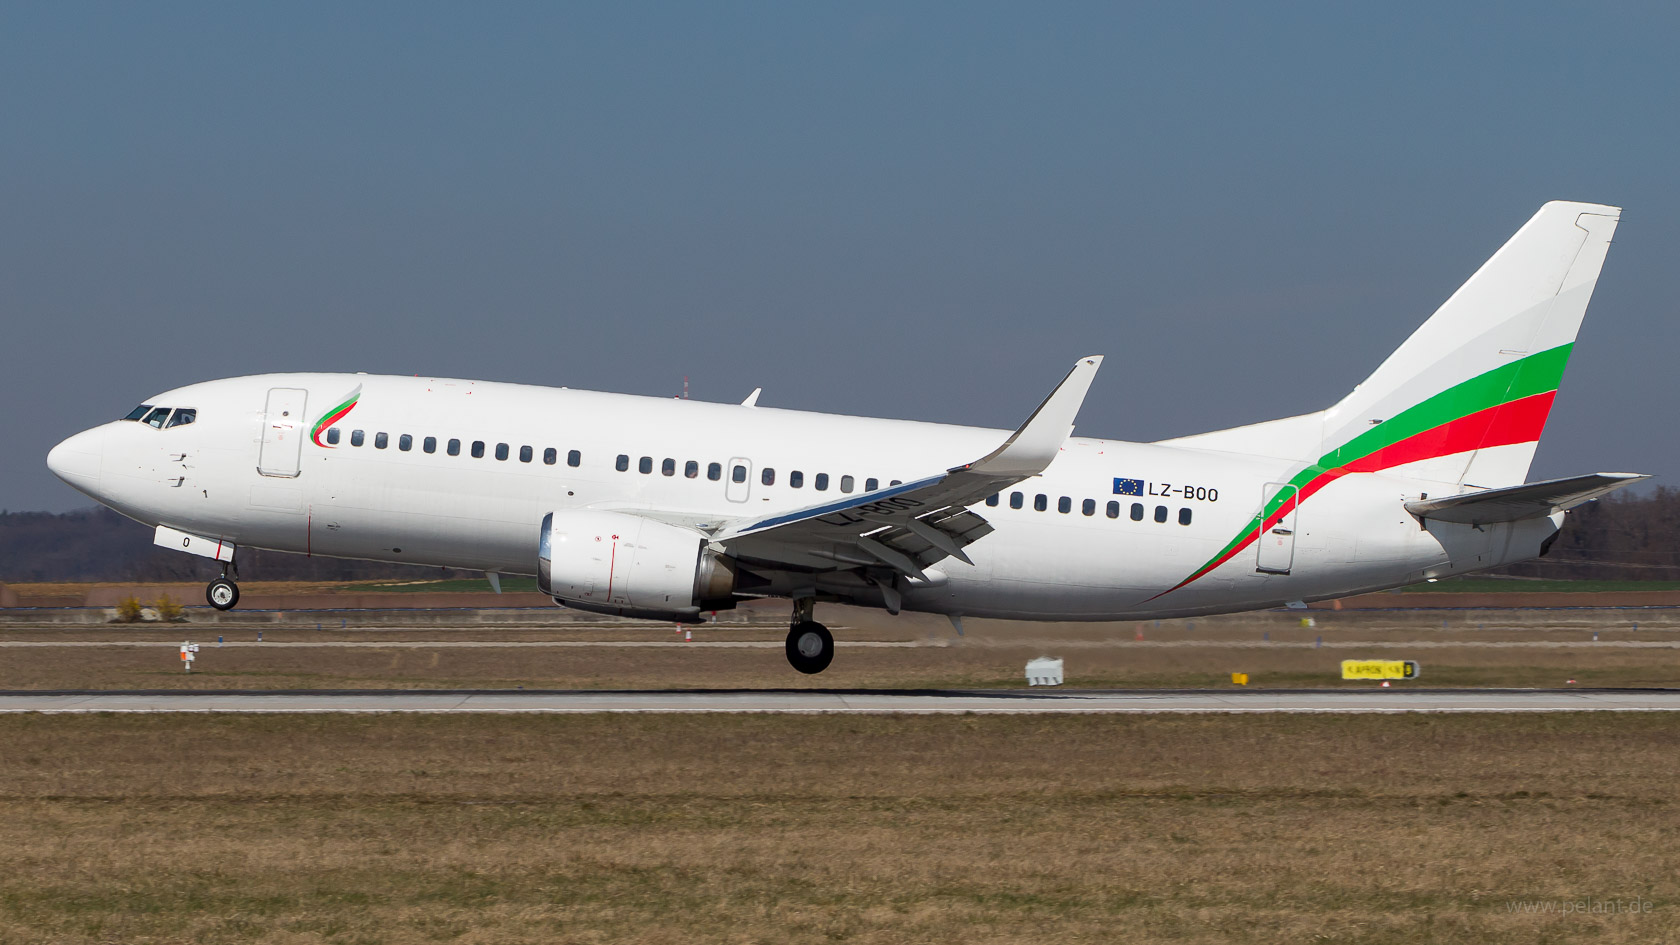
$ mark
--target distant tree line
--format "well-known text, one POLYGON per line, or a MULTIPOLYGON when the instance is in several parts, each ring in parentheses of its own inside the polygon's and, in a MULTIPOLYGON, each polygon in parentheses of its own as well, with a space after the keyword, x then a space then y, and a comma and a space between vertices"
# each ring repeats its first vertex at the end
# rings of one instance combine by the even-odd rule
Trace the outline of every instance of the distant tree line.
MULTIPOLYGON (((153 546, 152 530, 102 507, 59 514, 40 512, 0 512, 0 582, 105 581, 207 581, 220 572, 217 562, 153 546)), ((1680 490, 1661 487, 1636 494, 1621 492, 1573 510, 1547 557, 1502 569, 1508 575, 1557 579, 1629 580, 1680 580, 1680 490)), ((413 565, 388 564, 249 550, 240 552, 240 576, 249 580, 294 580, 325 581, 469 576, 470 572, 413 565)))
POLYGON ((1503 569, 1511 575, 1560 579, 1623 580, 1680 580, 1680 489, 1661 487, 1637 493, 1625 490, 1573 510, 1546 557, 1503 569))

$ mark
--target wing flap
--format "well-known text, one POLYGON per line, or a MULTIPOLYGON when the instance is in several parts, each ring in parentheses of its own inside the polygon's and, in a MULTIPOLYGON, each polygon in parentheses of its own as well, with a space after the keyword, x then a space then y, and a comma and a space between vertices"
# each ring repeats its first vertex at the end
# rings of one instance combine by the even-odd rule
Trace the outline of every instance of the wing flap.
POLYGON ((883 566, 922 580, 922 569, 949 556, 967 561, 963 548, 994 530, 984 517, 966 508, 1046 469, 1061 450, 1102 359, 1094 356, 1081 359, 1052 393, 1002 445, 980 459, 916 481, 762 519, 736 523, 719 531, 713 540, 743 560, 812 569, 883 566))
POLYGON ((1405 503, 1406 510, 1421 519, 1472 525, 1495 524, 1545 516, 1572 508, 1649 477, 1643 474, 1621 473, 1599 473, 1590 475, 1545 481, 1438 498, 1410 500, 1405 503))

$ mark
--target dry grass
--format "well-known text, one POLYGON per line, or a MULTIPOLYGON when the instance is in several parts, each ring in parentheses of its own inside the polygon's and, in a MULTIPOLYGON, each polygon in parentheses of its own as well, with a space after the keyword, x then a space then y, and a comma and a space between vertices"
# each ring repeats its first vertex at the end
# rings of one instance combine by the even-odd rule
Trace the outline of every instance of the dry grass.
POLYGON ((1673 785, 1680 776, 1680 732, 1666 715, 1110 717, 1102 718, 678 716, 0 716, 0 942, 971 942, 1054 941, 1651 942, 1680 935, 1673 785), (1655 907, 1646 915, 1515 916, 1507 901, 1643 898, 1655 907))
POLYGON ((367 643, 599 641, 677 643, 670 626, 597 629, 558 627, 453 629, 445 622, 403 630, 313 630, 314 624, 265 629, 263 646, 214 647, 218 633, 235 643, 255 643, 256 629, 181 627, 10 629, 0 632, 0 641, 153 641, 169 645, 152 647, 0 648, 0 689, 677 688, 978 688, 1022 686, 1025 661, 1045 654, 1064 657, 1069 685, 1092 687, 1228 687, 1231 672, 1246 672, 1257 687, 1340 686, 1339 662, 1349 658, 1413 658, 1424 664, 1423 686, 1559 687, 1574 678, 1580 686, 1672 686, 1680 684, 1680 648, 1624 648, 1617 641, 1676 642, 1680 629, 1638 611, 1639 629, 1621 612, 1522 615, 1510 612, 1480 619, 1342 614, 1308 630, 1273 615, 1144 624, 1042 625, 976 622, 961 639, 936 617, 846 626, 836 631, 840 651, 831 669, 817 677, 804 677, 785 666, 779 627, 697 628, 696 641, 761 641, 770 647, 714 649, 701 645, 633 648, 367 647, 282 646, 273 644, 346 642, 367 643), (183 673, 173 645, 188 637, 204 646, 191 676, 183 673), (898 640, 921 644, 907 649, 847 645, 862 640, 898 640), (1345 641, 1398 644, 1391 648, 1338 648, 1345 641), (1587 644, 1597 630, 1604 646, 1553 648, 1549 644, 1587 644))

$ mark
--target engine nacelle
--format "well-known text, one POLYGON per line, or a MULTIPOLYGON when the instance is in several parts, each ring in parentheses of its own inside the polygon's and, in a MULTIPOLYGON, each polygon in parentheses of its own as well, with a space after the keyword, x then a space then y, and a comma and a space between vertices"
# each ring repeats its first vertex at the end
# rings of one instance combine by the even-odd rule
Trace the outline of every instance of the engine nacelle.
POLYGON ((566 606, 612 615, 664 619, 694 619, 701 610, 732 609, 735 580, 734 561, 709 550, 706 537, 697 531, 620 512, 572 510, 551 512, 543 518, 539 544, 538 583, 540 590, 566 606))

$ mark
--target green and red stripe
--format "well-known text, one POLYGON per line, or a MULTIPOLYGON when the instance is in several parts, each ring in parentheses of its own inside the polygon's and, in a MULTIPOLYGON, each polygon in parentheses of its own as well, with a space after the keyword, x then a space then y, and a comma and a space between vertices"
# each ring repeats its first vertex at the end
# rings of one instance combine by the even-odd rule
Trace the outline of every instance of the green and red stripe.
POLYGON ((344 401, 324 414, 312 429, 311 438, 316 445, 325 448, 333 448, 320 441, 321 433, 346 416, 356 404, 359 399, 362 388, 359 384, 347 397, 344 401))
POLYGON ((1284 518, 1291 508, 1348 473, 1376 472, 1410 463, 1475 450, 1537 441, 1541 435, 1573 344, 1562 345, 1486 372, 1431 397, 1359 434, 1298 472, 1287 484, 1295 489, 1280 489, 1227 546, 1184 580, 1157 597, 1186 586, 1234 557, 1284 518))

